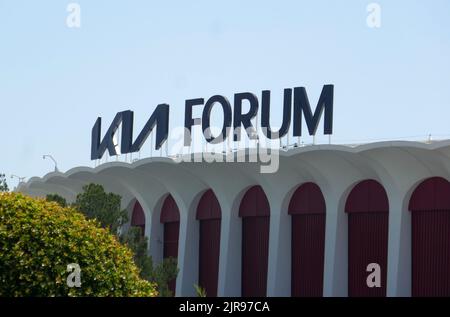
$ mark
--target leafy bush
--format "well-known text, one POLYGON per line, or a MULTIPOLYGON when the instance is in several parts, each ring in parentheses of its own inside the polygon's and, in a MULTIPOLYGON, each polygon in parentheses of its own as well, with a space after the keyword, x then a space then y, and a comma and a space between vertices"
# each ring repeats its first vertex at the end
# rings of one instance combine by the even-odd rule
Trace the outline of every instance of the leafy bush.
POLYGON ((140 277, 156 284, 158 294, 162 297, 168 297, 173 295, 168 286, 169 282, 175 279, 178 273, 177 260, 173 258, 164 259, 162 262, 154 266, 152 258, 148 253, 148 240, 139 227, 130 227, 128 231, 123 232, 119 230, 125 222, 129 221, 126 210, 121 210, 121 196, 113 193, 106 193, 102 185, 92 183, 87 185, 83 186, 83 191, 77 195, 75 203, 71 205, 91 219, 96 219, 100 221, 102 227, 111 229, 112 233, 118 236, 120 241, 125 244, 132 250, 134 261, 140 270, 140 277))
POLYGON ((159 296, 164 297, 170 297, 174 295, 169 288, 169 283, 176 279, 179 270, 177 266, 177 259, 173 257, 163 258, 163 261, 153 268, 151 281, 155 282, 157 286, 157 290, 159 294, 159 296))
POLYGON ((138 269, 133 262, 133 254, 128 248, 120 244, 115 236, 108 231, 100 227, 96 220, 88 220, 82 214, 71 208, 64 208, 56 203, 28 197, 21 194, 11 193, 0 193, 0 296, 156 296, 155 285, 140 278, 138 269), (68 288, 66 281, 68 276, 67 264, 76 263, 81 267, 81 287, 68 288))
POLYGON ((197 284, 194 284, 194 288, 197 295, 197 297, 207 297, 207 294, 205 289, 197 284))

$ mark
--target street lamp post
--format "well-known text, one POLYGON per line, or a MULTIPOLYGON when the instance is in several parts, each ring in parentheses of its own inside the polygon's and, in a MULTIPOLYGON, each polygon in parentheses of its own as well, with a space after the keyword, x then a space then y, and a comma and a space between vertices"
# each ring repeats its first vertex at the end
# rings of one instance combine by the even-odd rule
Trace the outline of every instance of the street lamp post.
POLYGON ((57 165, 57 163, 55 159, 53 158, 54 157, 48 154, 45 155, 43 155, 43 159, 45 160, 47 158, 51 159, 54 163, 55 167, 55 172, 59 172, 57 165))
POLYGON ((24 182, 26 177, 22 177, 12 174, 11 177, 11 179, 16 178, 19 180, 19 184, 24 182))

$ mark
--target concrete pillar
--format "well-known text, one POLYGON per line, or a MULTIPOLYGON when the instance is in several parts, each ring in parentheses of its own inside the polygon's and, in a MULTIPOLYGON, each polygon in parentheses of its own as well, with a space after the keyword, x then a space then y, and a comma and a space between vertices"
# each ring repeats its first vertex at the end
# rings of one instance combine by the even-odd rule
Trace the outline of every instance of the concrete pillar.
POLYGON ((323 192, 326 203, 326 220, 324 270, 324 296, 329 297, 344 297, 348 295, 348 225, 347 216, 344 210, 345 199, 347 195, 337 194, 325 191, 323 192))
POLYGON ((396 193, 388 192, 390 205, 389 218, 388 258, 387 287, 387 296, 392 297, 400 296, 405 297, 411 296, 411 278, 412 274, 411 265, 411 215, 407 208, 408 204, 404 193, 396 193))
MULTIPOLYGON (((242 221, 238 215, 239 204, 237 202, 236 206, 231 206, 231 204, 227 204, 220 201, 222 209, 221 232, 221 241, 219 263, 218 296, 237 297, 241 296, 241 269, 242 231, 242 221)), ((241 198, 236 201, 240 202, 241 198)))
POLYGON ((287 212, 287 207, 283 208, 281 202, 271 200, 270 230, 269 247, 269 254, 267 284, 267 296, 291 296, 291 219, 287 212))
MULTIPOLYGON (((176 296, 183 296, 194 297, 196 296, 194 284, 198 284, 199 252, 199 224, 195 217, 195 210, 188 210, 182 204, 178 204, 180 211, 180 224, 178 248, 178 264, 179 272, 177 277, 176 292, 176 296)), ((192 206, 197 206, 197 203, 193 203, 192 206)))

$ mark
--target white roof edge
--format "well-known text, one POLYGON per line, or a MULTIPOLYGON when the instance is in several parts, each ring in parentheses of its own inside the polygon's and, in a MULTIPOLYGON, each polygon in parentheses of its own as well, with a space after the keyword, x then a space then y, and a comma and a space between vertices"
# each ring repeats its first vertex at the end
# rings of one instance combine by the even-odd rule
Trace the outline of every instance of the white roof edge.
MULTIPOLYGON (((279 151, 281 156, 289 157, 299 155, 310 152, 321 151, 337 151, 353 153, 357 154, 368 151, 394 147, 399 148, 412 148, 424 150, 439 150, 450 146, 450 140, 442 140, 429 143, 414 141, 386 141, 370 143, 355 146, 347 145, 326 144, 302 146, 286 150, 280 149, 273 149, 279 151)), ((44 182, 57 177, 68 178, 74 174, 83 173, 91 173, 96 174, 109 169, 119 167, 134 169, 138 167, 154 163, 159 163, 176 164, 173 158, 167 157, 152 157, 139 160, 132 163, 124 162, 111 162, 105 163, 94 168, 85 166, 74 167, 65 172, 51 172, 41 177, 32 177, 27 182, 19 184, 16 191, 26 190, 32 184, 36 182, 44 182)), ((248 149, 243 149, 236 152, 230 152, 226 155, 236 155, 241 158, 246 155, 247 151, 256 151, 255 147, 248 149)), ((196 154, 198 155, 201 153, 194 153, 181 156, 187 158, 196 154)), ((213 155, 210 153, 204 153, 201 155, 213 155)), ((220 153, 215 153, 215 155, 220 155, 220 153)))

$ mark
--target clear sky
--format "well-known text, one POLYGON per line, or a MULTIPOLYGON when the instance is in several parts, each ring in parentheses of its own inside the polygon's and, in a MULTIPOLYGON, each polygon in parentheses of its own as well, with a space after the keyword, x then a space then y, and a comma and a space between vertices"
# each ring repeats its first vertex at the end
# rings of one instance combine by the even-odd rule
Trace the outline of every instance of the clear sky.
MULTIPOLYGON (((335 84, 334 142, 343 143, 355 140, 372 140, 431 135, 450 137, 449 119, 450 111, 450 0, 418 1, 411 0, 297 1, 87 1, 38 1, 0 0, 0 106, 2 134, 1 141, 0 172, 6 173, 11 187, 18 183, 8 178, 12 174, 28 177, 42 176, 53 169, 52 162, 42 159, 42 154, 52 154, 63 171, 81 165, 94 166, 90 159, 90 131, 98 115, 104 119, 103 127, 108 126, 117 111, 134 110, 137 129, 142 126, 159 103, 170 103, 170 127, 182 126, 184 118, 184 100, 221 94, 232 100, 233 93, 249 91, 259 95, 263 89, 272 89, 273 107, 281 107, 282 89, 305 85, 313 107, 324 84, 335 84), (69 28, 66 24, 67 4, 77 2, 81 9, 81 28, 69 28), (380 28, 368 27, 366 6, 372 2, 379 3, 381 10, 380 28)), ((281 112, 275 108, 271 119, 274 125, 281 120, 281 112)))

